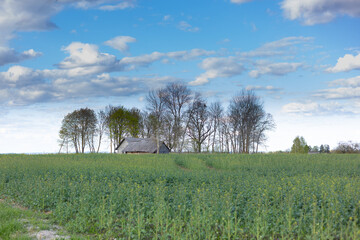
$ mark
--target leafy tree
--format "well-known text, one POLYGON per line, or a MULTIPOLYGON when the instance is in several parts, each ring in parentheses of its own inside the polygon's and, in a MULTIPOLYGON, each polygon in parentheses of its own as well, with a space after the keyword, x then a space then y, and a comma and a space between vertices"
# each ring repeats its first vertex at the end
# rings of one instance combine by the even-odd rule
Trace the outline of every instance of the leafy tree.
POLYGON ((109 136, 114 147, 114 148, 120 143, 122 139, 128 136, 137 137, 141 131, 141 115, 140 110, 134 108, 129 110, 122 106, 117 107, 110 107, 110 111, 108 113, 108 122, 109 136))
POLYGON ((327 144, 325 144, 324 147, 324 152, 326 153, 330 153, 330 146, 327 144))
POLYGON ((131 108, 133 109, 128 110, 127 115, 127 128, 128 134, 132 137, 138 137, 140 133, 142 128, 143 128, 142 123, 142 115, 139 109, 135 108, 131 108))
POLYGON ((291 153, 308 153, 309 151, 309 147, 306 142, 305 139, 301 136, 302 137, 297 136, 293 141, 293 144, 291 149, 291 153))
POLYGON ((62 122, 62 125, 59 134, 62 144, 60 150, 65 142, 70 142, 75 149, 75 153, 84 153, 86 145, 90 146, 89 147, 90 151, 94 151, 93 143, 94 137, 96 134, 96 129, 97 119, 94 110, 87 108, 81 108, 70 113, 65 116, 62 122))
POLYGON ((319 147, 317 146, 315 146, 311 148, 311 151, 314 152, 319 152, 319 147))

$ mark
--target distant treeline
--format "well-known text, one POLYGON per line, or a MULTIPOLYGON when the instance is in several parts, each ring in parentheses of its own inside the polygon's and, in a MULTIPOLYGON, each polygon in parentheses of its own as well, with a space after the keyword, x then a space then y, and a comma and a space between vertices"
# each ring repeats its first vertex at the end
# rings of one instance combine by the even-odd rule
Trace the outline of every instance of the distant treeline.
POLYGON ((297 136, 293 141, 293 144, 290 150, 286 152, 299 154, 303 153, 304 154, 311 153, 335 153, 339 154, 344 153, 360 153, 360 144, 358 143, 353 143, 352 141, 346 142, 339 142, 337 147, 332 150, 330 150, 330 146, 327 144, 321 144, 320 147, 316 146, 311 147, 311 146, 306 143, 305 139, 301 136, 297 136))
POLYGON ((258 152, 259 146, 264 144, 266 140, 266 132, 275 128, 275 124, 272 115, 265 112, 262 100, 252 91, 242 90, 230 100, 228 108, 226 110, 218 100, 209 104, 201 94, 192 92, 187 86, 181 83, 171 83, 162 88, 150 91, 146 98, 146 109, 142 110, 135 108, 126 108, 122 106, 108 106, 97 112, 88 108, 81 108, 66 115, 62 121, 62 125, 59 133, 60 139, 60 148, 59 152, 73 149, 76 153, 93 152, 99 152, 101 145, 105 138, 110 142, 110 152, 112 152, 124 137, 133 137, 152 138, 163 141, 174 152, 186 152, 190 151, 199 152, 205 151, 210 152, 222 152, 245 153, 258 152))

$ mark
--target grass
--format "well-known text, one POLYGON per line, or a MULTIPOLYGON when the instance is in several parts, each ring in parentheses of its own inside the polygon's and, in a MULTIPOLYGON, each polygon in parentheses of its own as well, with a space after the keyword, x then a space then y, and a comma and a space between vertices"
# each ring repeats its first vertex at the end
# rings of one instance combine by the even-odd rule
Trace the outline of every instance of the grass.
MULTIPOLYGON (((147 239, 292 239, 360 239, 360 155, 354 155, 234 155, 230 154, 198 155, 193 154, 147 155, 129 155, 87 154, 85 155, 0 155, 0 197, 11 199, 18 204, 37 211, 49 212, 48 217, 76 236, 86 236, 90 238, 147 239)), ((21 227, 14 232, 22 232, 21 227)))
POLYGON ((12 207, 7 204, 3 202, 0 202, 0 239, 17 239, 15 238, 22 239, 30 239, 30 237, 27 237, 23 234, 26 233, 26 229, 21 221, 23 218, 23 214, 21 210, 12 208, 12 207))

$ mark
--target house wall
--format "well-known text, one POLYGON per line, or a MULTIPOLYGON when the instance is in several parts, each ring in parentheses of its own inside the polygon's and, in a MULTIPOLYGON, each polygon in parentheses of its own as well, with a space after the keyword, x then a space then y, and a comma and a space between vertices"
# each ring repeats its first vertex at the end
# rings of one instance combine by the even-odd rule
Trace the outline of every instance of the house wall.
POLYGON ((164 154, 169 153, 169 149, 163 144, 161 144, 159 151, 159 153, 164 154))
POLYGON ((117 151, 117 153, 122 154, 123 154, 123 151, 128 144, 128 142, 127 141, 123 141, 123 142, 119 147, 117 151))

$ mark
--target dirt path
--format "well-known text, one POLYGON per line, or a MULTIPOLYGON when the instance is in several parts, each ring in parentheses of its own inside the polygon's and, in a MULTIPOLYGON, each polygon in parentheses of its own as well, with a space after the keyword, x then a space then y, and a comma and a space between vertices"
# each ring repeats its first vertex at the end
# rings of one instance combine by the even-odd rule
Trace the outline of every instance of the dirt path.
MULTIPOLYGON (((13 209, 21 212, 17 221, 21 223, 24 227, 26 229, 25 234, 26 235, 33 239, 42 240, 68 239, 70 239, 70 236, 60 234, 60 232, 64 232, 61 227, 50 223, 50 222, 46 217, 47 213, 42 213, 34 212, 25 207, 21 206, 17 203, 5 200, 0 198, 0 204, 3 204, 13 209)), ((15 236, 18 233, 14 232, 15 236)))

